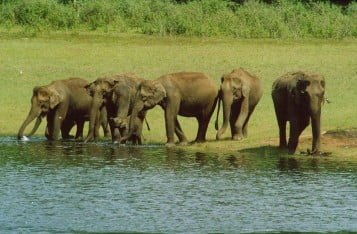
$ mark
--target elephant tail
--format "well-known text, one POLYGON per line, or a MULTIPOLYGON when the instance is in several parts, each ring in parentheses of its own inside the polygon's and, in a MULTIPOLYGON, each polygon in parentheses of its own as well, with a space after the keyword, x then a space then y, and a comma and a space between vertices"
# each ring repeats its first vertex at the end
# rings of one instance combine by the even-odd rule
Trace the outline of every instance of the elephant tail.
POLYGON ((221 90, 219 90, 218 97, 218 105, 216 118, 215 125, 215 129, 218 130, 219 128, 219 123, 218 121, 220 108, 221 98, 222 100, 221 95, 221 90))
POLYGON ((146 116, 144 119, 148 130, 150 131, 151 130, 148 122, 146 116))

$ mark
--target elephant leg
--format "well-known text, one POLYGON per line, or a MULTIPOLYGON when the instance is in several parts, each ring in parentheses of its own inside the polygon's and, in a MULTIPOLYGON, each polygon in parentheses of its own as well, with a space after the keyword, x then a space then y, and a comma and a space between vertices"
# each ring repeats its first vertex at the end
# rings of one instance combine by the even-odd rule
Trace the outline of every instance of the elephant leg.
POLYGON ((74 121, 69 119, 65 119, 62 124, 61 129, 61 133, 62 139, 70 139, 74 138, 74 137, 70 135, 70 132, 73 127, 75 124, 75 122, 74 121))
POLYGON ((177 118, 178 110, 179 105, 175 103, 169 103, 166 108, 165 111, 165 123, 166 129, 167 141, 166 146, 168 146, 169 147, 174 145, 174 141, 175 123, 175 119, 177 118))
POLYGON ((286 121, 284 120, 278 120, 279 132, 279 139, 280 137, 279 143, 279 147, 281 148, 285 148, 287 147, 286 132, 286 121))
POLYGON ((107 122, 103 122, 103 120, 101 124, 103 130, 104 136, 105 137, 109 137, 110 133, 110 130, 107 122))
POLYGON ((238 133, 236 128, 235 125, 236 122, 240 113, 241 104, 239 103, 233 103, 231 109, 232 109, 230 119, 231 136, 233 139, 233 136, 237 134, 238 133))
POLYGON ((83 132, 84 124, 84 120, 78 120, 76 123, 77 127, 75 139, 83 139, 83 132))
POLYGON ((288 145, 288 153, 290 154, 294 154, 296 150, 299 141, 299 137, 304 129, 308 126, 309 122, 309 119, 295 119, 290 122, 290 133, 288 145))
POLYGON ((177 136, 179 140, 180 144, 181 145, 185 145, 189 142, 188 141, 182 130, 182 129, 177 118, 175 120, 175 133, 177 136))
POLYGON ((110 125, 112 138, 112 142, 115 143, 120 143, 121 141, 121 134, 119 128, 116 127, 112 125, 110 125))
POLYGON ((206 117, 208 116, 205 116, 197 118, 198 122, 198 130, 197 135, 195 141, 196 142, 205 142, 206 138, 205 140, 206 133, 208 126, 209 122, 209 118, 206 117))
POLYGON ((46 117, 47 121, 46 132, 45 130, 45 135, 48 140, 53 140, 54 123, 54 117, 55 115, 53 111, 49 111, 46 117))
MULTIPOLYGON (((278 124, 279 130, 279 148, 285 148, 287 147, 286 130, 286 121, 287 123, 286 111, 283 107, 287 106, 286 105, 286 103, 278 103, 273 96, 274 106, 275 112, 278 124)), ((279 99, 277 98, 276 98, 277 100, 279 99)), ((282 99, 281 97, 280 99, 282 99)))
POLYGON ((52 140, 58 140, 59 138, 60 133, 62 124, 64 121, 67 115, 68 107, 69 104, 67 103, 62 103, 58 105, 57 109, 54 114, 53 123, 53 129, 52 140))
POLYGON ((247 117, 247 118, 244 123, 243 126, 243 136, 246 138, 248 135, 248 123, 251 116, 252 112, 250 112, 247 117))
POLYGON ((233 139, 235 140, 239 140, 243 139, 243 128, 249 114, 249 102, 248 98, 244 98, 241 103, 238 117, 234 127, 235 127, 235 135, 233 135, 233 139))
POLYGON ((49 128, 47 123, 46 125, 45 132, 45 136, 48 141, 50 139, 49 128))

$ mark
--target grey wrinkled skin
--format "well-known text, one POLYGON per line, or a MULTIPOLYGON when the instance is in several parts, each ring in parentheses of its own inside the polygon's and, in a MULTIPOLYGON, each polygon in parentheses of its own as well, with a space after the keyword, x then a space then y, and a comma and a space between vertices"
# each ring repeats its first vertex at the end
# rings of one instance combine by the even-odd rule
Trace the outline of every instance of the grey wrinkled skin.
POLYGON ((216 138, 218 141, 226 130, 229 124, 230 124, 232 140, 240 140, 247 136, 249 120, 256 106, 262 97, 263 93, 261 82, 258 78, 241 68, 234 70, 230 73, 222 76, 219 96, 220 98, 218 106, 216 122, 215 126, 217 131, 216 138), (218 130, 218 118, 220 106, 220 101, 222 101, 223 107, 223 122, 222 127, 218 130))
POLYGON ((282 148, 288 148, 289 154, 294 154, 298 144, 299 137, 304 129, 308 126, 311 120, 313 140, 312 143, 312 151, 309 150, 310 154, 320 154, 321 118, 321 106, 325 99, 324 97, 325 91, 325 80, 323 76, 319 74, 298 71, 288 73, 280 77, 273 83, 272 92, 272 97, 274 104, 275 111, 279 128, 279 133, 280 139, 279 146, 282 148), (289 121, 290 125, 289 140, 286 140, 286 122, 289 121))
MULTIPOLYGON (((88 94, 84 86, 88 84, 86 80, 74 77, 74 78, 53 81, 48 85, 35 87, 33 90, 33 94, 31 100, 31 108, 27 117, 21 126, 18 132, 18 137, 19 139, 23 138, 26 127, 36 118, 37 118, 36 124, 30 134, 31 135, 35 133, 43 117, 46 117, 47 121, 45 136, 50 140, 58 140, 61 133, 63 139, 71 138, 69 133, 73 126, 77 125, 76 139, 83 137, 83 130, 84 122, 89 119, 90 108, 92 99, 88 94)), ((105 114, 101 114, 101 116, 106 119, 100 119, 104 130, 107 130, 107 122, 105 114)), ((97 128, 99 128, 99 123, 97 123, 97 128)))
POLYGON ((124 139, 128 138, 134 133, 135 120, 139 113, 153 108, 157 105, 161 106, 165 113, 165 123, 167 139, 167 146, 174 146, 174 133, 178 137, 180 144, 187 144, 187 139, 182 130, 177 118, 178 115, 196 118, 199 126, 195 142, 204 142, 209 121, 217 102, 218 90, 213 80, 203 73, 195 72, 179 72, 170 74, 164 75, 154 80, 146 80, 141 82, 136 93, 135 101, 131 116, 129 123, 129 134, 124 139))
MULTIPOLYGON (((93 139, 94 131, 94 123, 96 122, 98 111, 105 106, 107 110, 107 116, 110 121, 109 122, 112 137, 112 141, 116 143, 123 142, 122 138, 126 133, 128 129, 127 127, 122 127, 120 122, 127 119, 127 117, 131 114, 134 104, 134 100, 138 85, 143 79, 131 73, 130 73, 101 77, 86 86, 87 91, 93 98, 91 106, 90 123, 89 132, 84 142, 87 142, 93 139)), ((142 117, 138 123, 138 124, 142 125, 146 112, 144 111, 141 115, 142 117)), ((142 129, 141 125, 138 129, 142 129)))

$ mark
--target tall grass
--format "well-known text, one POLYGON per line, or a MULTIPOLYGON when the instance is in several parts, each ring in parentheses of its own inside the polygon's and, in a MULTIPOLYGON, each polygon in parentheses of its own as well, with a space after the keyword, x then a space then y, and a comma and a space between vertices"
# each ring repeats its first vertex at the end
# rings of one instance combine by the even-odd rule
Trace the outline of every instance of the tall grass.
POLYGON ((267 4, 254 0, 250 0, 241 5, 223 0, 194 0, 180 5, 169 0, 114 0, 78 1, 68 4, 61 4, 54 0, 16 0, 11 2, 6 1, 0 5, 0 27, 11 28, 15 26, 25 29, 29 28, 36 31, 69 30, 98 30, 106 32, 131 32, 160 35, 209 36, 224 36, 242 38, 344 38, 357 36, 357 3, 352 3, 346 8, 322 2, 312 3, 303 3, 296 1, 280 0, 273 4, 267 4))

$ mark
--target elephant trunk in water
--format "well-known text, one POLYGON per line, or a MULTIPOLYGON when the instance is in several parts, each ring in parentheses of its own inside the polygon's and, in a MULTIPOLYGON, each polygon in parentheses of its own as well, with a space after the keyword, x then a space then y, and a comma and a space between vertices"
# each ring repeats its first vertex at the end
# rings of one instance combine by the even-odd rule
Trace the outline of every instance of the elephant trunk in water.
POLYGON ((31 109, 27 117, 21 126, 18 132, 17 137, 18 139, 22 139, 24 135, 24 131, 28 125, 29 124, 36 118, 37 118, 36 124, 35 125, 33 129, 30 134, 31 135, 36 131, 38 127, 41 122, 41 118, 40 113, 41 115, 41 111, 40 109, 36 110, 35 108, 31 108, 31 109))
POLYGON ((216 139, 219 140, 221 136, 226 130, 228 126, 228 124, 230 120, 231 110, 231 106, 233 102, 233 94, 232 94, 228 92, 222 92, 226 94, 224 94, 222 99, 223 103, 223 124, 221 128, 218 131, 216 135, 216 139))

